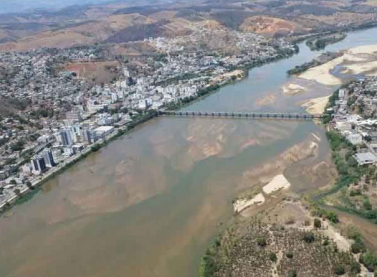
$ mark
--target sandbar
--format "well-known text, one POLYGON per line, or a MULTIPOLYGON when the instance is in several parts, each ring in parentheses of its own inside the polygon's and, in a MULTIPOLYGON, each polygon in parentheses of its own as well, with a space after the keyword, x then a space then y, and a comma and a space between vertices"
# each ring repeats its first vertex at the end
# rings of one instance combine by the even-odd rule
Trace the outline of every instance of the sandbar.
POLYGON ((286 189, 290 187, 290 183, 288 181, 284 176, 285 175, 280 174, 280 175, 275 176, 268 184, 263 187, 263 191, 267 194, 270 194, 281 189, 286 189))
POLYGON ((303 102, 302 107, 305 107, 307 112, 310 114, 314 115, 321 114, 324 112, 328 102, 330 96, 326 96, 322 97, 311 99, 307 101, 303 102))
POLYGON ((262 193, 259 193, 251 199, 240 199, 234 202, 236 203, 233 204, 234 208, 234 210, 237 214, 238 213, 247 208, 255 204, 260 205, 261 205, 265 202, 265 198, 262 193))

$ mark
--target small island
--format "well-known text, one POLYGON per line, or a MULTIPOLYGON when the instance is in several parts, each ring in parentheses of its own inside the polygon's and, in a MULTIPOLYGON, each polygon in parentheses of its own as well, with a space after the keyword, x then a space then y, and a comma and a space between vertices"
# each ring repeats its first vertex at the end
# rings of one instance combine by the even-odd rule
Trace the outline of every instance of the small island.
POLYGON ((306 45, 313 51, 317 51, 320 50, 325 49, 325 47, 331 44, 337 43, 337 42, 341 41, 346 38, 347 35, 344 33, 334 33, 336 34, 332 34, 319 37, 315 37, 306 41, 306 45))
POLYGON ((309 62, 296 66, 293 68, 287 71, 288 76, 289 75, 297 75, 304 72, 309 69, 326 63, 330 61, 343 55, 343 51, 338 52, 327 52, 322 54, 316 58, 309 62))

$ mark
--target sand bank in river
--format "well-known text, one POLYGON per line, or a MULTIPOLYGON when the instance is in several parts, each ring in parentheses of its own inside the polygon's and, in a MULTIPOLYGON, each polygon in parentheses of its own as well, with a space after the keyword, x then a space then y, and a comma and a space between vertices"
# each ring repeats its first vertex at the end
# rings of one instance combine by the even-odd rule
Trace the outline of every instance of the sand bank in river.
POLYGON ((233 204, 234 210, 237 214, 238 213, 251 206, 255 204, 260 205, 261 205, 265 202, 265 198, 263 194, 261 193, 259 193, 251 199, 242 199, 236 200, 233 204))
POLYGON ((340 79, 330 74, 330 70, 336 66, 337 65, 342 63, 343 61, 343 56, 340 57, 319 66, 311 68, 299 75, 299 77, 308 80, 313 80, 324 85, 335 86, 335 85, 339 85, 342 83, 340 79))
POLYGON ((324 112, 330 96, 323 96, 325 97, 321 97, 308 100, 303 102, 301 106, 304 107, 309 114, 321 114, 324 112))
POLYGON ((288 95, 290 96, 298 94, 303 93, 307 90, 306 88, 300 85, 292 83, 284 85, 282 89, 283 89, 283 93, 284 95, 288 95))
POLYGON ((373 61, 371 62, 367 62, 349 65, 345 65, 346 72, 352 74, 362 74, 368 72, 375 71, 372 73, 368 73, 365 75, 370 76, 376 76, 377 65, 377 61, 373 61))
POLYGON ((311 68, 303 73, 299 75, 299 77, 308 80, 313 80, 324 85, 330 85, 328 86, 338 85, 342 84, 342 80, 334 76, 330 72, 336 65, 344 64, 345 68, 352 74, 363 74, 363 73, 371 75, 369 71, 373 71, 377 70, 377 45, 368 45, 366 46, 361 46, 349 49, 342 56, 328 62, 319 66, 311 68))
POLYGON ((281 189, 286 189, 290 187, 290 183, 288 181, 284 176, 285 175, 280 174, 280 175, 275 176, 268 184, 263 187, 263 191, 267 194, 270 194, 281 189))
POLYGON ((275 96, 271 94, 269 95, 268 95, 262 98, 256 100, 256 102, 255 102, 257 106, 269 106, 275 103, 276 99, 276 96, 275 96))
MULTIPOLYGON (((246 198, 242 198, 237 200, 233 203, 234 210, 237 214, 238 213, 253 205, 258 204, 256 205, 261 205, 265 202, 265 198, 263 194, 264 193, 259 193, 250 199, 246 198)), ((268 195, 281 189, 286 189, 290 187, 290 184, 286 178, 282 174, 278 174, 280 175, 275 176, 268 184, 263 187, 263 192, 268 195)))

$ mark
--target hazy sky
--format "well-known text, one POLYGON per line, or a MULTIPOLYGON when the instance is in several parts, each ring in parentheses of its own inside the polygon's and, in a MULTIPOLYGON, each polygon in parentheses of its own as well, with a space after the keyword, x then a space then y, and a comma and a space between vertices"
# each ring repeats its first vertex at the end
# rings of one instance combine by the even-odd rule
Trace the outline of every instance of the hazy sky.
POLYGON ((110 0, 0 0, 0 13, 13 13, 29 11, 35 9, 39 8, 46 9, 58 9, 63 8, 67 6, 74 5, 81 5, 93 3, 97 3, 110 2, 110 0))

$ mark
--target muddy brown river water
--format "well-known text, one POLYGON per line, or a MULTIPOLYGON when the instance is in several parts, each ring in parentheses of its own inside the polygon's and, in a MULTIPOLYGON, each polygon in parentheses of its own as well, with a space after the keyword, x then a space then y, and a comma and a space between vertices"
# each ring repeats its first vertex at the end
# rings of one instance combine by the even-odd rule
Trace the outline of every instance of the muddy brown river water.
MULTIPOLYGON (((13 277, 179 277, 197 277, 201 256, 211 241, 232 218, 232 201, 237 194, 256 183, 263 182, 263 174, 268 175, 270 166, 288 149, 313 138, 312 132, 319 138, 317 155, 291 164, 284 170, 294 192, 301 193, 325 185, 329 178, 310 179, 307 174, 308 168, 329 158, 329 151, 323 130, 312 122, 298 121, 257 121, 241 119, 180 118, 158 118, 143 125, 81 161, 58 176, 48 181, 32 199, 14 208, 0 219, 0 276, 13 277), (261 174, 253 174, 260 169, 261 174)), ((286 76, 287 70, 311 59, 321 53, 309 51, 304 44, 300 44, 300 53, 288 59, 250 70, 248 78, 235 84, 224 87, 218 92, 185 108, 189 110, 234 111, 303 111, 299 104, 303 100, 328 94, 335 89, 308 82, 302 84, 311 87, 306 93, 293 96, 283 96, 281 87, 291 79, 286 76)), ((352 33, 343 41, 328 47, 329 51, 344 49, 360 45, 377 43, 377 28, 352 33)))

